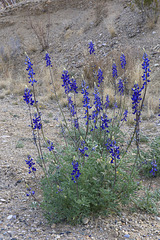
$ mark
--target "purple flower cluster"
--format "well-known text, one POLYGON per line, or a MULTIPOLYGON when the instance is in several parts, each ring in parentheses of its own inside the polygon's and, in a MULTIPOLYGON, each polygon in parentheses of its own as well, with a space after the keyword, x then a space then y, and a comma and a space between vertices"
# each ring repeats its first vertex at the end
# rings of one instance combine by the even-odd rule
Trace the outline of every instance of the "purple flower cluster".
POLYGON ((100 85, 103 81, 104 77, 103 76, 103 72, 99 67, 98 73, 97 77, 98 75, 98 87, 100 87, 100 85))
POLYGON ((53 151, 54 149, 53 142, 52 142, 49 140, 47 140, 48 145, 47 149, 48 147, 49 151, 53 151))
POLYGON ((87 125, 89 120, 91 120, 91 116, 87 116, 88 112, 88 109, 91 109, 90 103, 89 92, 87 91, 88 87, 88 85, 87 87, 85 81, 83 81, 82 85, 82 89, 81 93, 83 94, 83 102, 82 100, 83 104, 83 108, 84 106, 86 108, 85 113, 84 119, 85 118, 87 118, 86 126, 87 125))
POLYGON ((68 106, 70 110, 72 116, 74 116, 76 113, 75 108, 75 104, 74 106, 72 99, 71 101, 71 97, 68 97, 68 106))
POLYGON ((120 159, 119 152, 119 148, 120 147, 116 146, 116 141, 114 140, 115 141, 111 141, 110 148, 110 152, 112 156, 111 163, 115 163, 113 162, 117 159, 120 159))
POLYGON ((147 78, 151 75, 149 74, 151 71, 149 68, 149 61, 150 61, 147 56, 149 56, 145 53, 144 52, 143 59, 144 61, 142 65, 142 69, 144 70, 142 78, 144 82, 143 81, 143 85, 142 89, 145 87, 143 86, 147 84, 147 82, 149 82, 151 81, 147 78))
POLYGON ((31 172, 35 172, 36 170, 36 168, 32 166, 36 164, 34 163, 33 160, 29 154, 28 156, 28 160, 25 160, 25 161, 29 168, 29 175, 31 172))
POLYGON ((117 78, 118 76, 117 71, 117 67, 115 63, 113 63, 112 68, 112 74, 113 78, 117 78))
POLYGON ((127 118, 128 110, 125 110, 123 114, 123 119, 122 117, 121 121, 127 121, 127 118))
POLYGON ((58 194, 58 193, 63 191, 63 189, 59 188, 58 187, 58 191, 55 193, 58 194))
POLYGON ((27 66, 26 70, 28 71, 29 84, 30 82, 33 87, 33 85, 36 81, 37 82, 34 78, 35 73, 34 72, 32 67, 33 65, 31 62, 30 58, 27 56, 26 57, 26 62, 25 63, 27 66))
MULTIPOLYGON (((101 115, 101 128, 104 130, 109 127, 108 123, 111 121, 109 120, 107 115, 106 115, 104 112, 102 117, 101 115)), ((109 132, 108 129, 107 132, 109 132)))
POLYGON ((33 129, 41 129, 42 125, 41 123, 41 119, 39 115, 38 117, 38 115, 36 112, 34 115, 35 118, 33 118, 33 126, 34 124, 33 129))
POLYGON ((81 153, 83 155, 87 157, 89 157, 87 156, 89 155, 84 152, 88 150, 88 147, 85 147, 85 141, 81 141, 81 146, 83 147, 79 148, 79 150, 81 153))
POLYGON ((101 99, 99 95, 98 89, 96 87, 94 90, 93 96, 94 94, 94 102, 93 102, 95 106, 95 111, 92 112, 92 120, 95 119, 96 115, 97 117, 98 115, 99 114, 102 109, 103 111, 101 99))
POLYGON ((26 193, 26 196, 33 196, 35 193, 35 191, 31 191, 31 188, 27 188, 28 193, 26 193))
POLYGON ((75 91, 73 92, 78 93, 77 90, 78 86, 77 88, 76 80, 72 78, 71 80, 70 78, 67 70, 64 70, 61 78, 63 80, 63 84, 62 86, 64 87, 65 91, 66 95, 67 94, 72 91, 75 91))
POLYGON ((93 42, 91 41, 89 44, 89 48, 88 46, 90 54, 91 55, 92 53, 95 54, 95 51, 93 42))
POLYGON ((135 114, 138 110, 138 106, 140 101, 142 100, 141 95, 141 89, 140 89, 138 84, 135 84, 133 88, 132 87, 133 94, 131 100, 132 98, 132 108, 134 112, 132 113, 135 114))
POLYGON ((70 91, 72 91, 76 93, 78 93, 77 88, 78 88, 77 85, 76 80, 73 78, 71 78, 70 81, 70 91))
POLYGON ((121 64, 121 68, 124 69, 125 69, 126 63, 126 58, 124 54, 121 54, 120 58, 121 64))
POLYGON ((34 100, 32 98, 32 94, 30 93, 30 89, 26 88, 25 88, 23 97, 25 102, 30 105, 33 105, 34 104, 34 100))
POLYGON ((51 68, 52 66, 49 54, 47 52, 45 56, 46 63, 46 67, 50 66, 51 68))
POLYGON ((158 171, 157 167, 156 160, 154 160, 151 162, 152 168, 150 172, 150 174, 151 172, 154 177, 157 170, 158 171))
POLYGON ((108 108, 109 106, 109 101, 110 103, 109 99, 109 95, 106 96, 105 108, 108 108))
POLYGON ((74 182, 75 184, 77 179, 78 181, 78 179, 81 174, 78 168, 79 165, 78 162, 73 161, 72 163, 73 167, 73 170, 71 174, 72 175, 72 179, 74 182))
POLYGON ((120 94, 120 95, 124 95, 124 83, 122 79, 119 79, 118 86, 118 90, 120 94))
POLYGON ((62 87, 63 86, 65 90, 65 92, 67 95, 70 91, 70 80, 69 75, 67 70, 64 70, 61 78, 63 81, 62 87))
POLYGON ((78 119, 74 119, 74 127, 77 129, 79 129, 79 126, 78 119))

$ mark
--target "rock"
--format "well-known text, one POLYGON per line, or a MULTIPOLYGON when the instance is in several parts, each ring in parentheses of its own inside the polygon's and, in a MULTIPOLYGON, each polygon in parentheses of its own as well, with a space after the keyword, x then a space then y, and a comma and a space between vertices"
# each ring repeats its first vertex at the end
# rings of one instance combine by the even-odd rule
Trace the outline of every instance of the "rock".
POLYGON ((129 234, 125 234, 124 237, 126 238, 130 238, 130 235, 129 234))
POLYGON ((156 217, 156 220, 160 221, 160 217, 156 217))
POLYGON ((6 200, 4 199, 0 199, 0 202, 6 202, 6 200))
POLYGON ((86 225, 87 223, 88 225, 89 219, 87 218, 83 218, 82 221, 82 223, 86 225))
POLYGON ((159 67, 159 64, 157 63, 153 65, 156 67, 159 67))
POLYGON ((51 227, 53 230, 56 226, 56 224, 53 223, 51 227))
POLYGON ((12 219, 13 215, 9 215, 7 218, 8 220, 12 219))
POLYGON ((55 240, 60 239, 62 237, 59 235, 58 234, 55 238, 55 240))

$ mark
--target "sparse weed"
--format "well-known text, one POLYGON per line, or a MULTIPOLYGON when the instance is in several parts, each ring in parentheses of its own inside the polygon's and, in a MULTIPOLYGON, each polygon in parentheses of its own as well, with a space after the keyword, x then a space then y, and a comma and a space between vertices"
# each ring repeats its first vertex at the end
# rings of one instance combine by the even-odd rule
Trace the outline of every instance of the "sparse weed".
POLYGON ((23 142, 19 140, 16 145, 16 148, 23 148, 24 146, 23 142))

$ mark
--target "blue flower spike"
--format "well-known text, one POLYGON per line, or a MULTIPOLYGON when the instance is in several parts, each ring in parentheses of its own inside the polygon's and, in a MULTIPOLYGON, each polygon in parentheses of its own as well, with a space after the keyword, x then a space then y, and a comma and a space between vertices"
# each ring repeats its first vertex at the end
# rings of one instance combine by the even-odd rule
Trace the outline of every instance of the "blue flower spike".
POLYGON ((88 46, 90 54, 90 55, 93 54, 95 54, 95 51, 93 42, 91 41, 89 44, 89 48, 88 46))
POLYGON ((98 73, 97 77, 98 75, 98 87, 100 87, 101 83, 102 83, 104 78, 103 76, 103 72, 99 67, 98 73))
POLYGON ((116 78, 114 79, 118 78, 117 69, 117 65, 114 63, 113 62, 112 69, 112 74, 113 78, 116 78))
POLYGON ((133 94, 131 100, 132 98, 132 104, 133 114, 137 114, 136 113, 138 110, 139 102, 142 100, 141 95, 141 89, 139 87, 138 83, 135 82, 133 89, 132 87, 133 94))
POLYGON ((73 159, 72 166, 73 164, 73 169, 72 174, 71 172, 72 178, 71 178, 73 182, 74 180, 74 183, 76 183, 81 174, 78 168, 79 166, 78 162, 75 161, 75 156, 73 159))
POLYGON ((51 60, 49 55, 46 51, 45 59, 46 63, 46 67, 50 66, 51 67, 52 67, 51 60))
POLYGON ((125 69, 126 63, 126 58, 124 54, 122 53, 120 57, 121 64, 121 68, 124 69, 125 69))
POLYGON ((35 74, 32 67, 33 65, 31 62, 31 61, 27 54, 26 55, 26 61, 25 59, 26 62, 25 63, 27 66, 26 70, 28 71, 29 84, 30 82, 32 86, 35 85, 33 84, 37 82, 34 77, 35 74))
POLYGON ((151 171, 149 172, 152 173, 152 174, 154 177, 157 170, 158 172, 157 165, 155 158, 151 163, 152 167, 151 171))
POLYGON ((25 102, 29 105, 33 105, 34 103, 34 101, 32 97, 31 91, 32 90, 28 89, 27 85, 25 88, 23 97, 25 102))
POLYGON ((28 166, 29 170, 29 175, 31 172, 35 172, 36 170, 36 168, 32 166, 36 164, 34 163, 33 160, 29 154, 28 156, 28 160, 25 160, 25 161, 28 166))

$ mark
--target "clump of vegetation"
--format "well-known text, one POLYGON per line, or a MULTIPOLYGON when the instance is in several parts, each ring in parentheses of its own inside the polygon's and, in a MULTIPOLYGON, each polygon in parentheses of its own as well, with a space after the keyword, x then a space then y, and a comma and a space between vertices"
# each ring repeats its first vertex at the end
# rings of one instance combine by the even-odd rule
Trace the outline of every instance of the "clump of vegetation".
MULTIPOLYGON (((141 86, 136 81, 132 88, 132 93, 131 97, 132 103, 131 107, 134 118, 134 127, 132 132, 128 135, 128 129, 125 133, 122 129, 127 122, 129 111, 126 104, 126 92, 125 87, 127 80, 125 72, 127 60, 123 52, 120 57, 120 65, 123 72, 122 76, 119 76, 116 62, 113 62, 112 69, 112 78, 114 89, 113 103, 110 106, 110 95, 104 95, 104 78, 102 68, 93 68, 95 79, 94 88, 90 88, 82 78, 82 87, 78 88, 76 80, 70 76, 67 70, 64 70, 61 77, 70 117, 69 122, 66 118, 58 97, 55 86, 51 60, 48 53, 45 54, 46 65, 49 69, 52 87, 52 91, 59 107, 63 120, 60 124, 61 136, 56 136, 63 139, 60 146, 50 139, 46 138, 43 127, 42 115, 35 92, 35 87, 37 82, 30 58, 26 54, 26 62, 29 80, 30 88, 26 87, 24 93, 24 100, 28 106, 30 121, 30 126, 32 131, 33 141, 37 149, 38 155, 34 160, 29 154, 25 161, 29 169, 29 174, 36 175, 37 168, 37 164, 43 169, 43 175, 40 183, 43 193, 43 197, 42 201, 38 202, 49 222, 55 222, 66 221, 73 224, 79 223, 85 217, 101 215, 106 215, 114 212, 118 213, 121 209, 121 206, 130 202, 139 188, 137 181, 139 177, 139 168, 142 164, 142 159, 140 145, 140 128, 141 116, 148 86, 150 74, 149 61, 147 54, 144 52, 142 65, 143 73, 141 86), (77 105, 77 100, 79 93, 82 97, 82 105, 83 115, 79 113, 79 109, 77 105), (132 148, 133 144, 136 148, 134 155, 131 146, 132 148), (43 152, 44 146, 48 149, 48 153, 43 152)), ((158 157, 159 153, 156 142, 154 142, 151 147, 150 155, 153 160, 149 169, 143 169, 148 172, 152 178, 158 170, 156 164, 160 164, 158 157)), ((27 195, 36 198, 36 193, 31 187, 27 187, 27 195)), ((89 46, 89 51, 90 55, 95 54, 94 44, 90 41, 89 46)))

